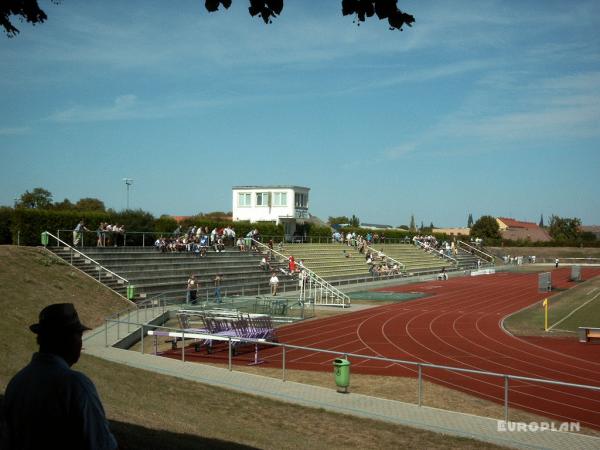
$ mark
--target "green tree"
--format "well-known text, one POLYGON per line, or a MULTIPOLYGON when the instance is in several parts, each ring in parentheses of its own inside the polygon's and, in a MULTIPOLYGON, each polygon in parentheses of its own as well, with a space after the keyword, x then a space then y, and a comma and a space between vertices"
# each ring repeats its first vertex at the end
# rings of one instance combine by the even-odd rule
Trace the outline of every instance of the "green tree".
POLYGON ((539 221, 539 226, 540 228, 544 228, 544 219, 543 214, 541 214, 540 223, 539 221))
POLYGON ((16 206, 21 208, 40 209, 47 209, 51 207, 53 202, 52 195, 47 189, 39 188, 34 188, 32 192, 27 191, 23 194, 21 196, 16 206))
POLYGON ((100 211, 104 212, 106 209, 103 201, 96 198, 81 198, 75 205, 75 209, 83 211, 100 211))
POLYGON ((356 216, 353 214, 348 223, 352 226, 355 227, 359 227, 360 225, 360 219, 356 216))
POLYGON ((550 219, 549 230, 548 230, 551 237, 556 241, 564 241, 577 240, 580 234, 581 219, 577 218, 562 218, 555 215, 552 215, 550 219))
POLYGON ((330 225, 343 224, 348 224, 350 223, 350 219, 346 216, 329 216, 328 219, 327 223, 330 225))
POLYGON ((412 214, 411 217, 409 228, 409 229, 411 232, 415 232, 416 230, 416 226, 415 221, 414 214, 412 214))
POLYGON ((54 203, 53 205, 53 209, 58 210, 63 210, 61 211, 67 210, 71 210, 75 209, 75 206, 69 199, 65 198, 62 202, 54 203))
POLYGON ((474 220, 473 222, 473 217, 471 213, 469 213, 468 218, 468 220, 467 227, 470 228, 473 226, 474 220))
POLYGON ((475 222, 471 228, 470 232, 471 236, 480 238, 485 239, 501 239, 498 223, 494 217, 488 215, 481 217, 475 222))
MULTIPOLYGON (((403 25, 412 26, 415 20, 413 16, 398 9, 396 0, 341 0, 342 14, 355 16, 354 22, 358 24, 375 15, 381 20, 387 19, 390 30, 402 30, 403 25)), ((0 26, 3 27, 8 37, 15 37, 20 31, 10 22, 13 16, 32 24, 42 23, 47 20, 47 15, 39 6, 37 0, 1 0, 0 5, 0 26)), ((272 19, 281 14, 284 6, 284 0, 249 0, 249 6, 248 10, 251 16, 258 16, 267 24, 272 22, 272 19)), ((222 6, 226 9, 231 6, 233 0, 205 0, 205 8, 211 13, 216 11, 222 6)), ((58 4, 61 0, 51 0, 53 4, 58 4)), ((318 5, 315 10, 318 12, 318 5)))

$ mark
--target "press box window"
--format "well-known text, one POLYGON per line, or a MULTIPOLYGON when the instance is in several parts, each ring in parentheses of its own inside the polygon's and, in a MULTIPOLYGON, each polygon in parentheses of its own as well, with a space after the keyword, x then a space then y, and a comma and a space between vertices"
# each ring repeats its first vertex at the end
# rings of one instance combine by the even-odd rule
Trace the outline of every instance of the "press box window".
POLYGON ((243 207, 250 207, 251 205, 251 194, 249 193, 242 193, 238 194, 238 206, 243 207))
POLYGON ((276 206, 287 206, 287 193, 285 193, 277 192, 273 194, 273 205, 276 206))
POLYGON ((269 204, 269 194, 265 192, 266 193, 257 193, 256 196, 256 206, 268 206, 269 204))

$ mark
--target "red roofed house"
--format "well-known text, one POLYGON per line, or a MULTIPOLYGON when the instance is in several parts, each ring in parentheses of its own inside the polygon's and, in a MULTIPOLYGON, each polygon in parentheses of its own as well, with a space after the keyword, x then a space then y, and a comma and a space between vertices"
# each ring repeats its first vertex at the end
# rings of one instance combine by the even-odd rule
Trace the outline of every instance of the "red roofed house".
POLYGON ((498 217, 496 220, 499 226, 499 230, 503 239, 512 240, 528 240, 534 242, 546 242, 551 240, 551 238, 547 231, 536 224, 532 222, 528 222, 518 221, 514 219, 498 217))

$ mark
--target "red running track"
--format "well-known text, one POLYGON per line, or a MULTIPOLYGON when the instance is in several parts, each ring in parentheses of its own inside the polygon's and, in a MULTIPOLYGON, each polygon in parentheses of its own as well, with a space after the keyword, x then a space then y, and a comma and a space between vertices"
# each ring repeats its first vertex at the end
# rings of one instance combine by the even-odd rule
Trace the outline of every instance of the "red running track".
MULTIPOLYGON (((382 290, 400 292, 426 292, 429 297, 291 325, 278 330, 279 341, 283 343, 350 353, 369 355, 537 378, 541 378, 600 387, 600 346, 580 344, 576 338, 518 338, 507 333, 501 326, 504 317, 543 299, 547 294, 537 292, 537 274, 500 274, 399 286, 382 290)), ((520 381, 511 381, 509 403, 511 408, 515 407, 563 421, 574 421, 600 430, 600 392, 520 381)), ((500 403, 504 400, 504 380, 500 378, 425 368, 423 372, 424 378, 439 384, 500 403)), ((333 355, 296 350, 286 350, 286 367, 292 369, 331 371, 333 355)), ((417 368, 383 361, 358 360, 352 360, 352 372, 377 375, 416 376, 417 368)), ((270 367, 281 367, 281 348, 274 347, 260 350, 260 357, 270 367)), ((558 288, 567 288, 575 285, 568 280, 570 269, 557 269, 552 272, 553 285, 558 288)), ((583 268, 582 273, 584 280, 600 274, 600 269, 583 268)), ((199 353, 186 352, 186 360, 206 359, 199 353)), ((254 355, 248 353, 235 357, 240 362, 250 360, 254 355)), ((211 357, 226 359, 225 351, 211 357)))

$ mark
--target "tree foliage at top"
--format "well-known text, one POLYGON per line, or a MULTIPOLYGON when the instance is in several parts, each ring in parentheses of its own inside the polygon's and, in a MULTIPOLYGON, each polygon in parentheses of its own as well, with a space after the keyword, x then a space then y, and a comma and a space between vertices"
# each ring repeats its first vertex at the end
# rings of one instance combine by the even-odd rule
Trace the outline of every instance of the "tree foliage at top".
MULTIPOLYGON (((2 0, 0 3, 0 24, 4 29, 8 37, 13 37, 20 32, 10 21, 11 16, 19 17, 29 23, 35 24, 38 23, 42 23, 47 19, 47 15, 45 13, 39 6, 37 0, 2 0)), ((58 1, 54 0, 53 3, 58 3, 58 1)))
POLYGON ((472 213, 469 213, 468 218, 467 227, 470 228, 472 227, 474 222, 473 218, 472 213))
POLYGON ((381 20, 387 19, 391 30, 397 29, 401 31, 404 25, 411 27, 415 20, 413 15, 402 12, 397 6, 397 0, 342 0, 342 11, 343 15, 355 15, 359 23, 365 21, 366 17, 371 17, 375 14, 381 20))
POLYGON ((581 220, 578 218, 563 218, 553 215, 551 217, 548 231, 553 240, 558 241, 568 241, 575 240, 579 237, 581 224, 581 220))
POLYGON ((16 206, 20 208, 39 209, 47 209, 51 207, 53 202, 52 195, 48 190, 39 187, 32 189, 32 192, 27 191, 21 195, 19 200, 16 205, 16 206))
POLYGON ((488 215, 480 217, 473 225, 470 231, 470 235, 474 237, 492 239, 500 239, 499 227, 498 223, 494 217, 488 215))
MULTIPOLYGON (((398 9, 396 0, 342 0, 342 15, 355 15, 354 22, 358 24, 375 15, 381 20, 387 19, 390 30, 401 30, 404 25, 411 26, 416 21, 413 16, 398 9)), ((0 0, 0 23, 8 37, 13 37, 20 32, 10 20, 13 16, 33 24, 42 23, 47 20, 47 15, 39 6, 37 0, 0 0)), ((258 16, 267 24, 272 23, 272 19, 280 15, 284 6, 284 0, 249 0, 249 14, 253 17, 258 16)), ((233 0, 205 0, 205 8, 210 13, 218 11, 221 5, 227 10, 231 5, 233 0)), ((53 4, 58 4, 61 0, 51 0, 53 4)))

